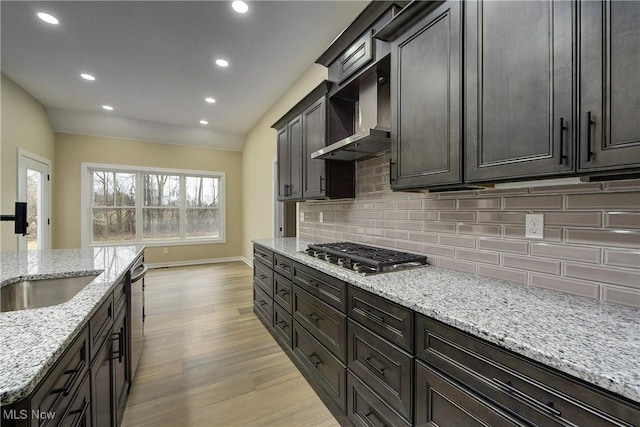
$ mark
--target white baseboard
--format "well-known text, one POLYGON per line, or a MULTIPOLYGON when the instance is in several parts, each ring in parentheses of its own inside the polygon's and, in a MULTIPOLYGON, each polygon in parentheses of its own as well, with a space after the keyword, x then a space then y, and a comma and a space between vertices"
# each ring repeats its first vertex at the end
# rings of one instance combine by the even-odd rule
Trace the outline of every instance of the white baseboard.
POLYGON ((248 259, 244 257, 241 257, 241 260, 250 267, 253 267, 252 261, 251 261, 248 259))
POLYGON ((225 258, 204 259, 194 260, 190 260, 169 262, 157 263, 146 263, 147 267, 152 269, 157 268, 186 266, 207 264, 228 262, 237 261, 247 262, 244 257, 229 257, 225 258))

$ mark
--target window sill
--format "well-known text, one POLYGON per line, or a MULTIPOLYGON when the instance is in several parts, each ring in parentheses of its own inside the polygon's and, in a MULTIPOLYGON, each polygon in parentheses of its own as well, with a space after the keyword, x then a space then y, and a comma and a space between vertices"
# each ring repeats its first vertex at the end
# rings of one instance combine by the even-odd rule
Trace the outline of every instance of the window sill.
POLYGON ((142 245, 146 247, 156 247, 179 246, 209 245, 214 244, 221 244, 226 243, 226 239, 195 239, 193 240, 176 240, 156 241, 158 240, 150 241, 132 241, 114 242, 94 243, 90 243, 88 247, 126 246, 133 245, 142 245))

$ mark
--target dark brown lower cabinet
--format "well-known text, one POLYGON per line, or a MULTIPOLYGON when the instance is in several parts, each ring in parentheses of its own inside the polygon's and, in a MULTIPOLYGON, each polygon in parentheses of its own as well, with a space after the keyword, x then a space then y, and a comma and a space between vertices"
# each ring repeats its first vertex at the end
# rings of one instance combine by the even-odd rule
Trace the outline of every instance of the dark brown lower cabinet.
POLYGON ((368 427, 374 426, 377 427, 408 427, 411 425, 390 408, 368 387, 350 372, 348 372, 347 383, 347 415, 352 423, 357 426, 368 427))
POLYGON ((294 319, 292 348, 300 363, 304 366, 315 381, 334 402, 344 411, 346 406, 345 396, 346 388, 346 367, 304 328, 294 319))
POLYGON ((478 426, 527 426, 519 421, 461 387, 425 364, 416 360, 416 426, 437 426, 441 427, 478 426))
POLYGON ((253 296, 254 313, 256 313, 258 317, 265 325, 269 330, 273 330, 273 300, 270 296, 266 294, 260 286, 254 283, 253 288, 253 296))
POLYGON ((68 409, 60 422, 59 426, 64 427, 88 427, 92 426, 91 397, 90 379, 88 373, 86 374, 80 387, 68 409))
POLYGON ((98 427, 107 427, 115 425, 115 420, 113 414, 113 386, 112 377, 113 365, 112 361, 113 343, 111 340, 106 340, 96 355, 91 370, 91 394, 93 426, 98 427))
POLYGON ((128 395, 129 386, 127 360, 128 351, 127 346, 128 339, 127 334, 127 322, 126 311, 123 306, 114 324, 114 328, 112 338, 114 348, 112 356, 113 359, 115 416, 117 421, 117 425, 120 425, 123 417, 128 395))
POLYGON ((288 348, 291 348, 292 344, 292 333, 293 327, 292 322, 292 316, 284 309, 277 303, 274 303, 273 308, 273 329, 275 333, 276 338, 278 338, 285 343, 288 348))

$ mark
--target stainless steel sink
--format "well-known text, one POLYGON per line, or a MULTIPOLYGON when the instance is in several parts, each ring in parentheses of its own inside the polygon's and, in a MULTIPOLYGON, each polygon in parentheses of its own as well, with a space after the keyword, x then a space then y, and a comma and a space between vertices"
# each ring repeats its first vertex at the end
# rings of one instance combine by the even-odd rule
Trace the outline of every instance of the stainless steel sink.
POLYGON ((97 273, 92 275, 35 280, 28 280, 4 286, 0 289, 0 300, 1 312, 13 311, 50 306, 63 303, 68 301, 97 277, 97 273))

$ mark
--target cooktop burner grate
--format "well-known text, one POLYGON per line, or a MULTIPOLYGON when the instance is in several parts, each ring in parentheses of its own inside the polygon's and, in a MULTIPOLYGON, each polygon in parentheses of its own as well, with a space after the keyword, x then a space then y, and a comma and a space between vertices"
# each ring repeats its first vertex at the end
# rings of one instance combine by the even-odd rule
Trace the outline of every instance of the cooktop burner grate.
POLYGON ((361 244, 348 242, 338 242, 336 243, 314 244, 309 245, 307 253, 314 256, 360 272, 368 273, 390 271, 394 271, 400 269, 405 265, 407 267, 425 265, 428 257, 419 255, 387 249, 379 248, 361 244))

